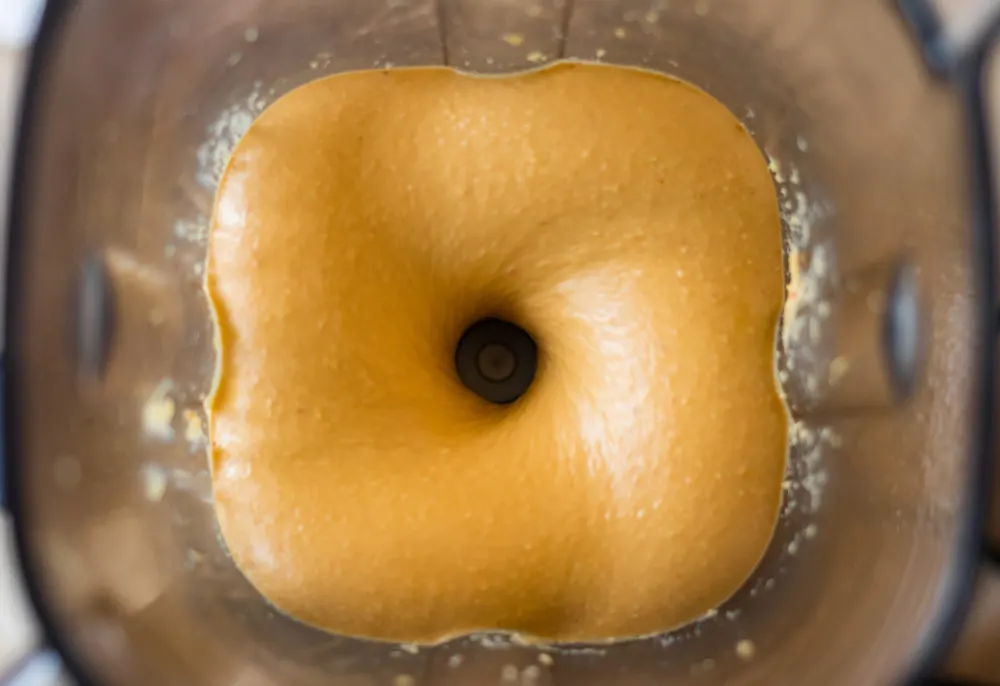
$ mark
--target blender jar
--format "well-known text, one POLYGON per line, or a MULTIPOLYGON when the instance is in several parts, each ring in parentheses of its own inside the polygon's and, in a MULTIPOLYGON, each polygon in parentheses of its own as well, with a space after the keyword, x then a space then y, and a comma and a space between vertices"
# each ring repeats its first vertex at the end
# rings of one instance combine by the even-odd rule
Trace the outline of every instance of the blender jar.
POLYGON ((929 2, 786 0, 154 0, 50 1, 32 62, 19 146, 9 265, 6 342, 6 489, 25 575, 49 640, 81 683, 203 686, 474 684, 884 684, 918 676, 939 658, 963 611, 977 560, 991 436, 994 314, 991 180, 980 86, 983 56, 995 22, 989 11, 952 31, 939 23, 929 2), (663 635, 606 646, 535 646, 500 635, 472 635, 434 647, 401 646, 329 635, 275 612, 247 582, 224 552, 212 509, 202 403, 214 372, 213 331, 201 282, 214 188, 230 152, 255 115, 281 94, 317 77, 347 70, 445 64, 463 71, 493 74, 535 68, 559 59, 589 60, 661 70, 701 86, 737 114, 769 158, 782 211, 790 292, 783 327, 779 374, 795 416, 781 516, 775 538, 758 570, 733 599, 692 625, 663 635))

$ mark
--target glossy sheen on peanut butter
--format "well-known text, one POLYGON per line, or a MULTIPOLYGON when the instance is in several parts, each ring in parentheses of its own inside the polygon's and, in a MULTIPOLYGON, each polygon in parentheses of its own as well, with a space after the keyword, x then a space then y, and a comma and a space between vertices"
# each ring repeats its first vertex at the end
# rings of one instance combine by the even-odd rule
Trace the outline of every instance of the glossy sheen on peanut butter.
POLYGON ((621 68, 568 64, 503 78, 475 78, 439 68, 347 73, 296 88, 261 114, 237 148, 219 188, 211 237, 207 287, 218 319, 218 380, 209 404, 216 508, 224 537, 236 563, 263 594, 288 614, 338 633, 428 643, 473 630, 498 628, 556 640, 608 639, 658 632, 689 621, 732 595, 758 564, 775 526, 786 447, 786 419, 773 378, 774 334, 783 288, 779 217, 773 186, 762 155, 734 116, 704 92, 663 76, 621 68), (486 315, 516 321, 536 338, 540 356, 537 377, 526 395, 511 406, 490 405, 462 386, 454 369, 454 346, 467 325, 486 315))

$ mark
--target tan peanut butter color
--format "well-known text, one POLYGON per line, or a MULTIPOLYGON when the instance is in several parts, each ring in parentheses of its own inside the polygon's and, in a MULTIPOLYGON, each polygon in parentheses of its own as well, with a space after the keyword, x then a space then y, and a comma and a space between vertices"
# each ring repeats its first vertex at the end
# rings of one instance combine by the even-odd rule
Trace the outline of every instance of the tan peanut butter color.
POLYGON ((775 528, 786 449, 786 418, 773 375, 775 327, 783 292, 780 225, 774 188, 761 153, 737 119, 717 101, 690 85, 646 71, 564 63, 545 70, 501 78, 472 77, 441 68, 356 72, 324 78, 292 91, 263 112, 238 146, 220 184, 211 235, 207 286, 218 322, 218 378, 209 402, 215 502, 221 530, 236 563, 266 598, 294 617, 339 634, 430 643, 474 630, 507 630, 555 641, 602 640, 660 632, 694 619, 738 590, 761 558, 775 528), (488 315, 516 322, 535 337, 539 356, 537 375, 527 393, 511 405, 492 405, 462 386, 454 367, 455 346, 466 326, 488 315))

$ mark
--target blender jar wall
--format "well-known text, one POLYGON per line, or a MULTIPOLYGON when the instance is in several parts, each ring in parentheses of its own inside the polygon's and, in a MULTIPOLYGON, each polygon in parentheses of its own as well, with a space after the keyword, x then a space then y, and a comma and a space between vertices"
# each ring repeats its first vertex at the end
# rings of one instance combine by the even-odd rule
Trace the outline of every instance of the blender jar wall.
POLYGON ((967 489, 976 403, 971 382, 979 334, 972 320, 976 298, 957 103, 947 89, 929 80, 904 26, 888 3, 769 1, 668 3, 654 0, 432 1, 101 0, 53 3, 33 74, 30 116, 25 122, 12 262, 8 348, 11 365, 10 489, 26 569, 48 622, 83 672, 100 684, 389 684, 401 674, 429 684, 500 683, 511 670, 554 684, 646 683, 884 683, 908 672, 946 611, 959 558, 957 531, 973 504, 967 489), (286 90, 324 74, 360 68, 441 64, 488 74, 531 68, 562 57, 647 67, 688 79, 730 106, 770 157, 783 209, 790 270, 804 272, 813 290, 804 338, 790 338, 783 369, 787 388, 806 388, 817 367, 788 368, 803 350, 836 354, 843 336, 836 317, 819 317, 823 304, 835 312, 857 283, 873 301, 858 336, 881 325, 886 292, 867 275, 910 264, 920 286, 925 368, 907 403, 886 396, 861 406, 812 404, 795 431, 783 511, 774 543, 754 577, 719 613, 669 635, 604 648, 555 651, 551 666, 537 661, 542 649, 499 639, 464 639, 423 651, 329 636, 273 612, 232 565, 218 537, 212 508, 200 404, 213 374, 212 331, 200 273, 214 186, 229 151, 256 113, 286 90))

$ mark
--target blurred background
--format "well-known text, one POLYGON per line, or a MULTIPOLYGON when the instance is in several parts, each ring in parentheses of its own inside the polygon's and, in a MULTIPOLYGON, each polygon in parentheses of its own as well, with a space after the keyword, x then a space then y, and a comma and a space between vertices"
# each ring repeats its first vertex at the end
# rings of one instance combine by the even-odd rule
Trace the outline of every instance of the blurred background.
MULTIPOLYGON (((41 0, 0 0, 0 206, 3 218, 0 225, 5 227, 8 196, 8 176, 11 162, 15 109, 26 48, 37 22, 42 5, 41 0)), ((23 654, 33 645, 36 639, 36 629, 15 566, 11 529, 8 516, 0 510, 0 674, 4 673, 23 654)), ((0 240, 0 250, 6 247, 6 230, 0 240)))

